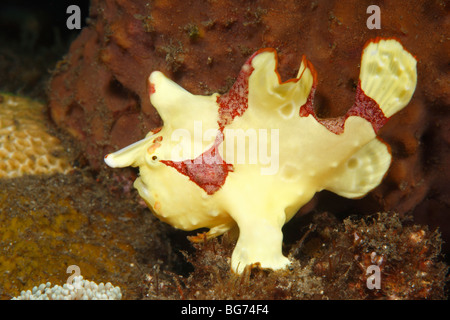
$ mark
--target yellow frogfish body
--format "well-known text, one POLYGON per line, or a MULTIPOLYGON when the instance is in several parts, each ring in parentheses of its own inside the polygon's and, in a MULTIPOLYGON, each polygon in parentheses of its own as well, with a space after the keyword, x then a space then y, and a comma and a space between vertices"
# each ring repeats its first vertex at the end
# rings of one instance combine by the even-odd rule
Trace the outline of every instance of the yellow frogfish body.
POLYGON ((289 259, 282 255, 283 225, 318 192, 325 189, 347 198, 360 198, 380 184, 391 163, 391 155, 388 147, 376 134, 390 117, 408 104, 414 92, 417 80, 416 60, 397 40, 377 38, 368 42, 363 49, 359 81, 354 104, 343 117, 321 120, 314 112, 313 103, 317 80, 313 65, 303 57, 297 77, 282 83, 276 69, 277 57, 274 49, 262 49, 253 54, 244 65, 235 83, 227 94, 204 96, 191 94, 157 71, 150 74, 149 81, 150 99, 164 122, 163 127, 148 133, 144 139, 105 157, 105 162, 112 167, 139 166, 140 176, 133 185, 156 216, 177 228, 185 230, 209 228, 208 237, 218 236, 233 228, 238 228, 239 236, 231 258, 232 269, 239 274, 248 265, 258 263, 264 268, 279 269, 289 266, 289 259))

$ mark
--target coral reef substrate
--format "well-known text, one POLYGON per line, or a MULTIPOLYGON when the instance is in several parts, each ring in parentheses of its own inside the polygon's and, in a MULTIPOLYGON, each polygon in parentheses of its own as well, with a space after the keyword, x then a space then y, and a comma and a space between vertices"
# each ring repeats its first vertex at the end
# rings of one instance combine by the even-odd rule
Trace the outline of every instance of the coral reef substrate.
POLYGON ((162 224, 148 212, 148 209, 138 204, 137 195, 133 193, 125 198, 117 195, 124 193, 122 189, 112 190, 101 183, 113 184, 115 180, 92 176, 91 172, 78 169, 69 174, 32 175, 16 178, 0 179, 0 299, 10 299, 40 283, 50 282, 54 284, 64 283, 74 273, 67 273, 67 268, 72 265, 78 266, 82 277, 100 283, 110 282, 120 287, 124 299, 137 299, 142 296, 140 285, 144 272, 153 265, 159 263, 166 268, 179 272, 180 266, 177 251, 177 241, 171 242, 174 230, 162 224))
POLYGON ((194 267, 194 271, 189 275, 184 277, 160 271, 156 268, 146 275, 147 299, 268 299, 272 300, 301 299, 414 299, 445 299, 447 294, 444 287, 447 277, 448 267, 441 261, 442 257, 440 253, 442 241, 439 232, 415 224, 409 219, 400 219, 398 215, 382 213, 364 218, 350 217, 341 222, 328 213, 314 215, 310 224, 303 229, 304 236, 298 241, 287 248, 292 265, 289 270, 275 271, 248 267, 242 275, 231 273, 229 261, 234 244, 227 236, 219 239, 211 239, 195 244, 194 253, 186 253, 186 258, 194 267), (367 272, 369 266, 378 266, 380 273, 380 288, 367 286, 371 272, 367 272))

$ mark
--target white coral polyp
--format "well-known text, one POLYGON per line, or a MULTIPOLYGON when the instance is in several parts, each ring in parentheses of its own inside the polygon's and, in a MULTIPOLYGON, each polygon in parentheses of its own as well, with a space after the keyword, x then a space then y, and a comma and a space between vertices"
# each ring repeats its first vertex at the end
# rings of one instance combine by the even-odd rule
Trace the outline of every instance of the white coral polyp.
POLYGON ((75 276, 73 280, 72 284, 65 284, 62 286, 56 285, 52 287, 50 282, 36 286, 31 290, 22 291, 20 295, 11 300, 122 300, 122 295, 120 287, 114 286, 109 282, 105 284, 101 283, 97 285, 94 281, 84 280, 82 276, 75 276))

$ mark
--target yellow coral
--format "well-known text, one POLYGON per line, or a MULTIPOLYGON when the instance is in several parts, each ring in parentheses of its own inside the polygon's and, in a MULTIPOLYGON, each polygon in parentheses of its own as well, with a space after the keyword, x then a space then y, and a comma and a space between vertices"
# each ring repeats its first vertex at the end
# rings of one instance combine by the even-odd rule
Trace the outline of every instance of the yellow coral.
POLYGON ((41 174, 64 173, 68 172, 71 168, 69 162, 63 157, 64 151, 58 139, 51 135, 46 131, 44 114, 43 115, 44 106, 36 101, 21 97, 2 94, 0 101, 0 178, 4 177, 7 178, 19 177, 26 174, 41 174))

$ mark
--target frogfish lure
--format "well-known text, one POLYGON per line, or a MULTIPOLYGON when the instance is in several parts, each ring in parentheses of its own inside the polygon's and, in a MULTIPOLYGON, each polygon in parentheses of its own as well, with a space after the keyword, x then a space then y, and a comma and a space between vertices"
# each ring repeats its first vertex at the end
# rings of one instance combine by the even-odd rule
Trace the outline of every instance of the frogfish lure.
POLYGON ((148 133, 145 138, 105 157, 105 163, 111 167, 139 166, 140 174, 133 185, 156 216, 175 227, 185 230, 208 228, 207 237, 216 237, 235 227, 240 232, 231 259, 232 270, 240 274, 247 265, 258 264, 263 268, 282 269, 289 265, 289 259, 282 254, 282 226, 318 192, 325 189, 347 198, 360 198, 380 184, 391 163, 389 146, 376 135, 389 118, 408 104, 414 92, 417 80, 416 59, 395 39, 376 38, 366 43, 362 53, 359 81, 354 104, 344 116, 330 119, 320 119, 315 113, 313 104, 317 81, 316 73, 311 63, 303 56, 297 78, 281 82, 277 69, 277 56, 274 49, 262 49, 253 54, 244 64, 234 84, 226 94, 215 93, 209 96, 193 95, 157 71, 151 73, 149 80, 150 99, 163 121, 163 126, 148 133))

